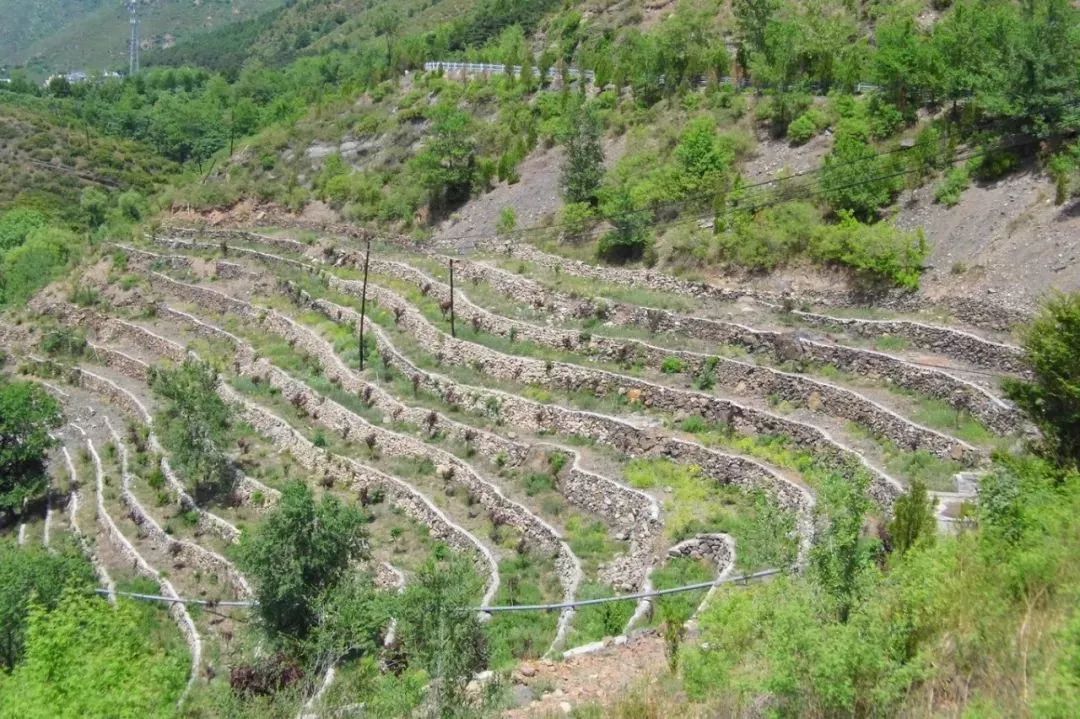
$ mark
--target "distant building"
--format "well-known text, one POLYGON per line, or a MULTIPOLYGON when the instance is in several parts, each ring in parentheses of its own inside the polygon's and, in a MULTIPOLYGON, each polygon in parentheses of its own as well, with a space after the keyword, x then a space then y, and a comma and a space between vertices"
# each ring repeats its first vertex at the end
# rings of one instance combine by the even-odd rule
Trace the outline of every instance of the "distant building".
POLYGON ((63 79, 72 85, 80 84, 93 81, 102 82, 100 81, 119 80, 123 77, 120 73, 113 71, 103 71, 100 73, 92 75, 82 70, 76 70, 65 73, 60 73, 52 75, 45 81, 44 86, 48 86, 54 79, 63 79))

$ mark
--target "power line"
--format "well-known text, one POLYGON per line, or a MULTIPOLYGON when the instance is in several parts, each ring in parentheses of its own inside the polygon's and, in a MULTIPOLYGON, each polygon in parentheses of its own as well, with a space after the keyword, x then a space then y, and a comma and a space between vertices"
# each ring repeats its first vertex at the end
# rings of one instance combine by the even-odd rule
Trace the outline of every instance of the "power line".
POLYGON ((483 606, 474 608, 463 608, 458 611, 476 611, 486 613, 493 613, 523 611, 551 611, 597 605, 623 601, 634 601, 706 589, 726 584, 743 583, 764 579, 782 574, 785 570, 771 569, 754 573, 666 589, 611 597, 551 604, 483 606))
MULTIPOLYGON (((729 216, 739 212, 755 212, 766 207, 787 201, 791 198, 779 197, 748 205, 730 207, 722 212, 713 212, 664 221, 655 221, 649 226, 654 229, 672 227, 699 221, 729 216)), ((910 168, 880 175, 865 177, 849 183, 817 187, 818 191, 836 191, 920 172, 921 168, 910 168)), ((1030 139, 1024 141, 1006 144, 958 155, 942 161, 949 165, 1002 151, 1040 143, 1042 139, 1030 139)), ((515 230, 507 235, 516 239, 533 232, 541 232, 568 226, 566 222, 543 225, 535 225, 515 230)), ((818 168, 800 174, 757 183, 745 187, 756 188, 775 183, 788 181, 811 174, 822 172, 826 168, 818 168)), ((490 238, 492 233, 468 233, 441 238, 443 243, 461 240, 490 238)), ((636 216, 646 217, 657 212, 655 208, 642 208, 624 214, 617 219, 626 219, 636 216)), ((877 159, 887 153, 878 153, 862 160, 833 165, 829 168, 846 167, 877 159)), ((383 232, 373 232, 373 236, 393 242, 399 238, 383 232)), ((592 238, 608 230, 597 226, 583 236, 592 238)), ((888 152, 900 152, 899 148, 888 152)))
MULTIPOLYGON (((456 611, 469 612, 494 613, 528 611, 551 611, 625 601, 636 601, 706 589, 727 584, 747 583, 765 579, 783 574, 787 570, 770 569, 757 572, 665 589, 603 598, 582 600, 551 604, 517 605, 501 605, 460 608, 456 611)), ((154 594, 114 591, 102 588, 94 589, 95 594, 104 596, 113 595, 144 601, 202 606, 210 608, 219 607, 231 607, 246 608, 258 606, 258 602, 253 600, 220 601, 166 596, 154 594)))

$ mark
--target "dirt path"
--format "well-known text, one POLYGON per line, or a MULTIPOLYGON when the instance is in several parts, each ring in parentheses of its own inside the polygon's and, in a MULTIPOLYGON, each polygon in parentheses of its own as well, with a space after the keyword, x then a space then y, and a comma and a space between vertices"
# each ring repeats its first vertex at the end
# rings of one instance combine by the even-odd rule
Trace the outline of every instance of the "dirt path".
POLYGON ((662 638, 653 631, 647 631, 627 639, 609 640, 605 648, 597 652, 573 656, 560 661, 545 660, 523 664, 514 672, 512 692, 518 707, 503 713, 508 719, 568 716, 574 708, 589 704, 609 706, 618 701, 630 686, 641 682, 643 678, 657 676, 668 671, 662 638))

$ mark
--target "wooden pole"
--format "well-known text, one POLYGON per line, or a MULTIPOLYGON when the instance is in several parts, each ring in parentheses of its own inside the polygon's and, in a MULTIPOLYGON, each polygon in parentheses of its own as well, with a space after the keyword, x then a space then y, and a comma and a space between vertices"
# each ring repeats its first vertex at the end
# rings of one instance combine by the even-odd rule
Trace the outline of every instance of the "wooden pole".
POLYGON ((363 372, 365 351, 364 340, 364 329, 366 309, 366 291, 368 280, 368 271, 370 255, 370 236, 367 240, 364 267, 361 302, 361 316, 359 328, 359 368, 363 372))
POLYGON ((450 321, 452 337, 456 338, 454 308, 454 261, 451 257, 449 261, 450 285, 450 321))

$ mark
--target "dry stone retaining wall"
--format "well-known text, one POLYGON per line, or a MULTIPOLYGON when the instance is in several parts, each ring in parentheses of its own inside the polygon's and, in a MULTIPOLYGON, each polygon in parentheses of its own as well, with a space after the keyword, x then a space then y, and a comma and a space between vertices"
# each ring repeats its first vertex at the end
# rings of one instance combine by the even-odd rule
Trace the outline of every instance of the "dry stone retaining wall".
MULTIPOLYGON (((501 294, 521 300, 565 318, 600 317, 617 325, 638 327, 654 332, 677 332, 724 344, 740 345, 751 351, 768 350, 778 361, 801 360, 833 365, 844 371, 886 378, 907 389, 944 400, 959 409, 965 409, 992 428, 1004 432, 1015 430, 1021 421, 1015 408, 977 385, 937 369, 922 367, 882 352, 816 341, 785 333, 751 328, 738 324, 621 302, 580 299, 546 289, 535 281, 483 263, 458 261, 455 268, 460 277, 488 284, 501 294)), ((840 327, 871 336, 899 334, 918 346, 983 367, 1024 375, 1029 371, 1022 353, 1018 348, 993 342, 964 331, 901 320, 882 321, 841 318, 796 311, 795 315, 815 324, 840 327)))
MULTIPOLYGON (((472 323, 477 330, 526 340, 553 347, 578 351, 612 361, 629 363, 640 360, 657 369, 667 357, 676 357, 684 362, 686 374, 699 374, 709 362, 715 362, 714 376, 719 383, 740 393, 774 396, 803 405, 816 401, 837 416, 860 423, 876 434, 889 438, 901 446, 926 449, 939 456, 952 458, 964 454, 973 454, 978 451, 967 443, 912 422, 885 407, 856 393, 831 383, 723 357, 714 357, 694 352, 666 349, 637 340, 600 337, 539 326, 498 316, 471 303, 467 298, 459 296, 455 301, 455 310, 461 306, 460 320, 472 323)), ((396 262, 380 261, 371 263, 376 272, 416 284, 441 302, 449 302, 449 287, 408 266, 396 262)))
MULTIPOLYGON (((498 587, 498 574, 496 560, 487 548, 468 532, 451 521, 421 494, 399 480, 348 459, 337 457, 316 447, 285 422, 268 411, 249 401, 227 385, 221 384, 218 391, 226 401, 240 405, 248 422, 252 424, 253 428, 290 453, 300 464, 316 474, 333 477, 356 489, 378 489, 384 491, 407 515, 429 527, 433 536, 462 551, 477 550, 488 566, 490 579, 485 595, 485 603, 490 601, 498 587)), ((147 340, 165 356, 174 357, 187 352, 181 346, 136 325, 122 323, 127 330, 147 340)), ((243 344, 239 338, 197 320, 188 314, 164 308, 181 320, 195 322, 202 331, 219 339, 223 336, 238 344, 243 344)))
MULTIPOLYGON (((367 320, 366 328, 376 339, 381 355, 390 366, 450 403, 477 414, 491 413, 493 405, 498 407, 498 415, 507 423, 527 431, 587 437, 631 456, 659 455, 701 466, 703 474, 719 482, 767 492, 783 509, 795 513, 802 555, 808 550, 812 531, 811 517, 814 500, 808 491, 777 474, 764 465, 751 459, 708 449, 696 443, 670 437, 649 429, 642 429, 615 417, 538 402, 505 392, 462 385, 444 376, 421 370, 395 348, 381 328, 367 320)), ((332 318, 345 318, 352 323, 359 322, 359 313, 324 300, 313 300, 313 306, 332 318)))
MULTIPOLYGON (((390 291, 369 286, 372 298, 384 307, 393 309, 401 327, 419 341, 426 349, 444 362, 470 366, 493 377, 570 391, 588 392, 600 396, 637 392, 642 405, 655 411, 671 413, 687 412, 699 414, 707 420, 718 424, 729 425, 743 432, 769 434, 785 434, 807 449, 823 454, 841 463, 855 461, 870 470, 875 479, 872 489, 876 499, 887 505, 903 491, 898 483, 868 465, 862 457, 839 444, 820 429, 724 399, 693 391, 675 389, 597 369, 527 358, 508 356, 475 343, 452 339, 430 324, 417 310, 390 291)), ((331 285, 348 290, 343 280, 332 280, 331 285)))
MULTIPOLYGON (((660 292, 727 301, 748 297, 773 307, 779 307, 785 300, 797 303, 810 302, 827 306, 846 307, 872 305, 901 311, 922 311, 931 307, 931 303, 916 295, 898 291, 868 298, 859 292, 813 292, 795 296, 744 289, 725 288, 707 283, 686 281, 659 271, 597 266, 543 252, 524 242, 511 243, 499 241, 484 243, 488 249, 525 260, 551 271, 558 271, 584 278, 633 287, 644 287, 660 292)), ((1027 314, 985 302, 956 298, 941 301, 965 321, 974 325, 1001 331, 1030 320, 1027 314)))
POLYGON ((397 479, 347 458, 337 456, 319 448, 302 436, 286 422, 267 410, 255 404, 223 383, 218 389, 224 399, 240 407, 245 420, 258 432, 292 455, 299 464, 315 475, 329 477, 359 493, 374 490, 383 491, 392 503, 412 519, 428 527, 433 537, 466 554, 476 553, 481 560, 482 570, 489 578, 482 601, 485 605, 492 600, 499 586, 498 565, 491 551, 468 531, 452 522, 447 516, 420 493, 397 479))
MULTIPOLYGON (((975 384, 938 370, 923 368, 887 354, 789 336, 779 332, 755 330, 746 326, 678 314, 671 311, 619 303, 597 305, 591 301, 567 300, 532 281, 480 263, 459 262, 459 273, 476 281, 484 280, 506 295, 571 316, 602 314, 612 322, 660 331, 690 332, 695 336, 720 342, 738 344, 753 350, 766 348, 779 360, 797 359, 829 364, 858 374, 883 376, 905 388, 947 401, 951 406, 966 410, 996 431, 1005 433, 1019 429, 1023 420, 1015 407, 975 384)), ((462 320, 475 323, 478 329, 510 336, 512 326, 519 337, 552 346, 578 350, 610 360, 626 361, 632 347, 641 358, 657 366, 668 356, 679 356, 696 369, 706 357, 697 353, 666 350, 639 342, 550 329, 493 315, 465 299, 462 320)), ((990 342, 965 332, 904 321, 894 322, 905 327, 907 336, 925 338, 924 346, 963 357, 968 361, 1013 371, 1023 370, 1023 358, 1018 349, 990 342)), ((409 281, 436 292, 441 300, 449 298, 449 288, 404 263, 375 259, 370 264, 374 271, 409 281)), ((765 373, 785 375, 807 383, 827 385, 826 393, 847 392, 835 385, 752 365, 720 358, 727 364, 743 365, 742 373, 753 372, 762 392, 769 395, 778 389, 762 389, 775 381, 765 373)), ((844 409, 859 409, 858 417, 847 417, 860 422, 873 415, 885 429, 897 428, 896 416, 870 400, 833 403, 844 409)), ((305 263, 253 250, 241 250, 266 263, 287 265, 309 271, 315 269, 305 263)), ((362 266, 363 258, 358 252, 338 252, 331 258, 335 265, 362 266)), ((914 431, 925 441, 927 429, 914 426, 900 437, 885 435, 905 445, 914 431)), ((213 248, 203 243, 162 241, 170 246, 197 249, 213 248)), ((838 320, 864 330, 874 321, 838 320)), ((951 454, 955 447, 945 450, 939 433, 930 443, 951 454)), ((827 321, 831 318, 807 313, 797 314, 827 321)), ((728 377, 738 384, 744 379, 728 377)), ((802 396, 815 391, 807 387, 802 396)))
MULTIPOLYGON (((302 396, 305 403, 320 401, 320 409, 307 409, 312 416, 336 431, 354 436, 375 436, 379 447, 394 454, 435 455, 450 466, 456 467, 455 476, 466 481, 472 478, 488 488, 469 486, 469 490, 483 501, 486 496, 490 500, 486 508, 497 521, 504 521, 520 528, 531 526, 516 510, 505 516, 499 506, 519 506, 502 497, 493 486, 479 478, 468 464, 445 452, 434 450, 421 442, 368 424, 352 413, 312 392, 273 367, 269 379, 295 401, 302 396), (400 445, 404 440, 412 450, 407 452, 400 445), (331 407, 328 414, 322 407, 331 407)), ((559 483, 570 502, 606 518, 614 517, 620 526, 629 527, 634 559, 648 551, 649 541, 659 530, 659 508, 646 493, 631 490, 573 465, 559 483)), ((312 332, 277 311, 256 309, 247 304, 245 314, 259 315, 261 326, 289 340, 292 344, 318 360, 329 380, 371 402, 381 401, 395 419, 404 419, 406 411, 418 426, 426 424, 432 412, 416 408, 407 410, 383 391, 360 380, 337 356, 330 345, 312 332)), ((529 449, 524 445, 441 418, 442 425, 456 429, 464 440, 470 436, 482 453, 486 450, 493 456, 502 453, 516 463, 523 461, 529 449)), ((538 519, 543 534, 525 530, 526 536, 550 550, 554 548, 563 563, 559 573, 569 583, 569 576, 577 572, 576 559, 568 563, 571 555, 554 530, 538 519)), ((169 291, 204 305, 236 309, 237 300, 223 297, 215 291, 168 280, 169 291)), ((637 585, 634 578, 642 573, 633 569, 641 564, 635 561, 620 562, 622 582, 637 585)), ((247 366, 236 365, 240 373, 253 372, 253 363, 247 366)), ((231 335, 231 339, 239 348, 247 345, 231 335)), ((154 278, 164 284, 167 280, 154 278)))
MULTIPOLYGON (((99 522, 115 550, 141 574, 159 583, 162 593, 174 599, 180 598, 172 583, 146 561, 121 531, 107 511, 104 502, 104 484, 101 460, 91 439, 87 438, 87 446, 95 466, 96 478, 97 513, 99 522)), ((192 662, 188 682, 180 701, 182 702, 197 680, 202 654, 202 640, 192 618, 183 602, 170 603, 168 611, 176 623, 189 647, 192 662)))

